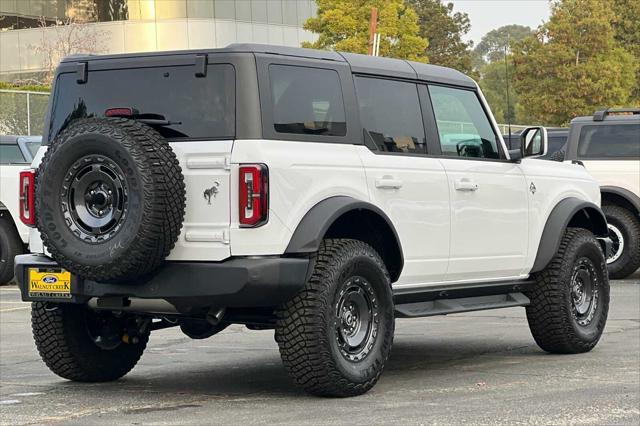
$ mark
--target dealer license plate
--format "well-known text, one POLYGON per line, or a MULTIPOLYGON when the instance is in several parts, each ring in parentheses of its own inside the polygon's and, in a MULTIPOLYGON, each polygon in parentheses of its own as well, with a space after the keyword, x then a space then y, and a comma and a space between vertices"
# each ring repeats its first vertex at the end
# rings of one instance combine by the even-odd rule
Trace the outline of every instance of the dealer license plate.
POLYGON ((71 273, 61 268, 29 268, 29 297, 49 299, 69 299, 72 297, 71 292, 71 273))

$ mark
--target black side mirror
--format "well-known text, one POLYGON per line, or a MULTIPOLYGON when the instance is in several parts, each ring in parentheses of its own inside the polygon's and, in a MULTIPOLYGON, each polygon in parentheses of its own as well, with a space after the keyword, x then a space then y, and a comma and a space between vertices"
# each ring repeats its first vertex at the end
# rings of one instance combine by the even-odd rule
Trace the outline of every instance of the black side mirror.
POLYGON ((529 127, 524 129, 520 134, 520 140, 521 146, 520 148, 521 158, 543 156, 547 154, 548 150, 548 139, 546 127, 539 126, 541 127, 529 127))
POLYGON ((522 158, 522 153, 520 149, 510 149, 508 150, 510 159, 515 162, 519 162, 522 158))

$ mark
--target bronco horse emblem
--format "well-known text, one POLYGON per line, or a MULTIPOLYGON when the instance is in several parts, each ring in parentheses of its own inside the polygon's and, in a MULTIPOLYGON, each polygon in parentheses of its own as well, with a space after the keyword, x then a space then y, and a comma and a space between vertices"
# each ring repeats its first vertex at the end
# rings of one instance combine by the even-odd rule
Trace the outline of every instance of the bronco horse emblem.
POLYGON ((214 199, 215 198, 219 192, 218 188, 219 186, 219 182, 215 181, 214 180, 214 185, 210 188, 209 188, 204 191, 204 197, 207 201, 209 205, 211 205, 211 201, 212 195, 214 199))

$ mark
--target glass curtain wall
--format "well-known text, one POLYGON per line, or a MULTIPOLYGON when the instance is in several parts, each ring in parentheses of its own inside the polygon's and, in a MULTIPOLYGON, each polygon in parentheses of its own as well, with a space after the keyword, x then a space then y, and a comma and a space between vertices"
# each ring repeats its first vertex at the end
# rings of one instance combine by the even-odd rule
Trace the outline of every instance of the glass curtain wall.
POLYGON ((196 19, 207 19, 216 18, 249 22, 301 26, 308 18, 316 13, 316 5, 314 0, 0 0, 0 31, 39 27, 43 19, 48 25, 71 18, 76 22, 101 22, 131 20, 155 20, 189 18, 196 19))

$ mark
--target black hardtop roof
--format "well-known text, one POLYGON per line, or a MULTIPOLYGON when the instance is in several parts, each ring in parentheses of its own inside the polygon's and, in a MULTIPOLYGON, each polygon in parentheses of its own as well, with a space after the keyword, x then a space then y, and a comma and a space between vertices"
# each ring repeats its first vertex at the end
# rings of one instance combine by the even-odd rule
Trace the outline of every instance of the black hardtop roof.
POLYGON ((392 77, 424 80, 469 87, 476 87, 474 80, 459 71, 450 68, 404 60, 348 53, 262 44, 245 43, 241 44, 232 44, 224 48, 152 52, 106 55, 73 55, 63 58, 62 63, 86 61, 88 62, 115 59, 193 55, 235 53, 250 53, 269 54, 348 63, 355 73, 382 75, 392 77))

